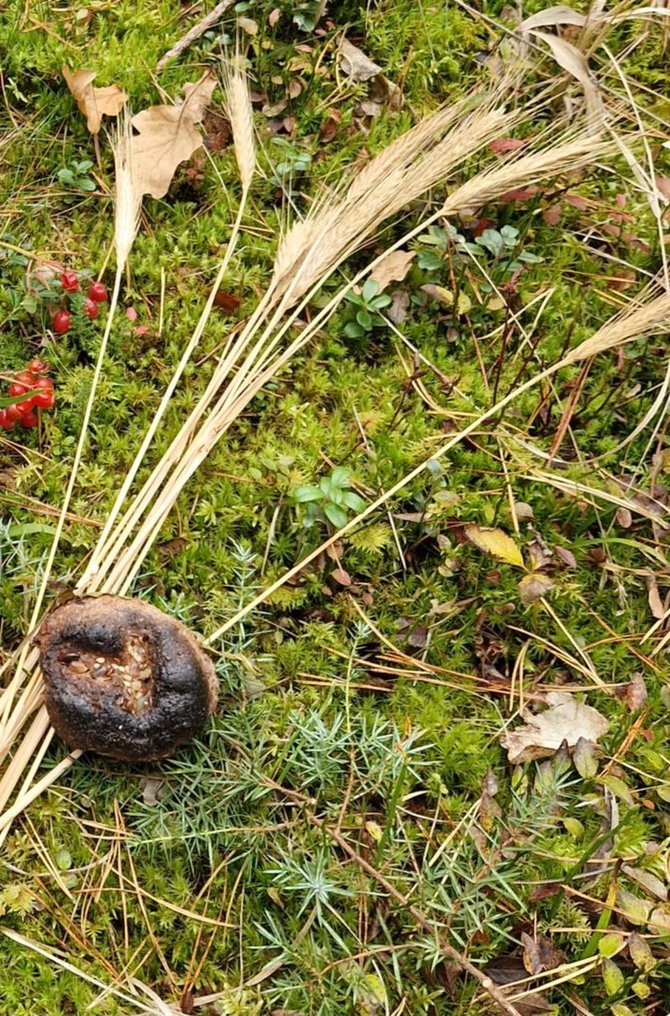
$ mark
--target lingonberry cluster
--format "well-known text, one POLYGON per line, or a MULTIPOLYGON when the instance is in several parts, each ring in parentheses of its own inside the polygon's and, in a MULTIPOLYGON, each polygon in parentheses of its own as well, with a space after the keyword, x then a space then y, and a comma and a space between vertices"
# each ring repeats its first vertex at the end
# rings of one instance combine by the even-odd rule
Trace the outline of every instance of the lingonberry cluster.
POLYGON ((8 395, 16 401, 0 410, 0 428, 10 431, 17 423, 28 428, 38 426, 38 414, 35 410, 52 409, 55 403, 54 387, 51 379, 47 376, 50 366, 39 358, 35 358, 28 363, 25 370, 18 373, 8 386, 8 395))
POLYGON ((72 324, 72 309, 79 311, 81 307, 89 319, 96 319, 100 312, 100 305, 108 300, 107 290, 103 282, 93 281, 89 284, 88 295, 82 299, 80 278, 75 271, 63 271, 59 278, 63 291, 67 295, 69 306, 59 308, 54 313, 52 322, 55 333, 62 334, 68 332, 72 324))

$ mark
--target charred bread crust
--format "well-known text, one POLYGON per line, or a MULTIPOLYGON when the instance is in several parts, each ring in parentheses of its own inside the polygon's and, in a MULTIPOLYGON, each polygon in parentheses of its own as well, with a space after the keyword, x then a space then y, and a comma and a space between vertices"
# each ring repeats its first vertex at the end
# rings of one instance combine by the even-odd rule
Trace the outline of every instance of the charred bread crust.
POLYGON ((190 632, 182 623, 143 601, 105 595, 70 600, 47 617, 37 636, 47 709, 53 727, 70 748, 88 750, 123 761, 140 762, 166 758, 195 734, 217 707, 218 685, 213 665, 190 632))

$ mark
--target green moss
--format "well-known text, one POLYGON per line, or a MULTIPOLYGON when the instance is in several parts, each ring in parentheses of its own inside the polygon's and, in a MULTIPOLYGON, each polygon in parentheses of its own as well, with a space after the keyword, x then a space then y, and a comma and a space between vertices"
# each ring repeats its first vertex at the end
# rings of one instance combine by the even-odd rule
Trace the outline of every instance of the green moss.
MULTIPOLYGON (((653 569, 665 597, 664 535, 645 515, 622 516, 607 498, 566 495, 538 475, 547 465, 528 445, 548 452, 579 374, 578 367, 527 393, 419 477, 337 549, 351 586, 332 576, 336 563, 323 557, 220 641, 218 661, 223 705, 203 735, 167 763, 136 771, 91 757, 71 765, 60 784, 33 803, 8 837, 0 870, 1 924, 60 953, 84 974, 109 985, 129 970, 166 1000, 218 992, 220 1013, 367 1014, 403 1006, 414 1015, 486 1012, 468 977, 451 986, 434 943, 370 874, 350 862, 321 824, 336 830, 476 962, 510 955, 534 924, 573 961, 581 958, 621 863, 664 878, 668 820, 666 660, 639 637, 653 624, 645 580, 653 569), (587 696, 611 721, 600 769, 612 755, 619 823, 598 779, 584 779, 560 758, 510 771, 498 735, 520 705, 520 674, 527 703, 549 686, 590 688, 582 654, 587 654, 601 685, 587 696), (515 533, 509 496, 533 509, 515 537, 528 563, 542 548, 552 554, 550 606, 520 602, 521 569, 486 556, 464 537, 467 522, 515 533), (642 715, 613 695, 641 671, 649 695, 642 715), (609 841, 606 874, 591 882, 590 859, 609 841), (575 568, 560 563, 557 547, 574 553, 575 568)), ((594 332, 660 265, 656 224, 624 161, 611 158, 608 168, 551 184, 549 193, 495 204, 456 224, 471 243, 478 216, 519 232, 513 256, 530 255, 510 294, 519 322, 491 299, 490 282, 504 291, 512 274, 502 258, 444 259, 422 268, 423 237, 403 287, 411 300, 401 332, 431 364, 419 360, 388 327, 347 340, 347 308, 253 400, 186 487, 132 589, 208 635, 326 536, 325 522, 306 528, 291 493, 344 465, 366 501, 390 487, 493 401, 594 332), (456 310, 429 297, 426 284, 454 290, 456 310), (621 269, 637 272, 633 290, 616 290, 610 282, 621 269), (622 236, 602 229, 624 212, 622 236), (542 213, 562 201, 559 224, 542 213)), ((103 138, 97 190, 70 203, 57 171, 94 155, 91 139, 61 78, 61 64, 96 69, 98 85, 119 81, 137 110, 157 101, 155 63, 191 20, 174 2, 53 5, 10 0, 2 20, 5 150, 0 257, 1 373, 17 371, 38 351, 52 364, 58 409, 16 447, 0 441, 3 523, 0 533, 0 629, 4 647, 14 648, 25 630, 53 534, 54 518, 36 504, 61 505, 101 335, 100 321, 77 320, 66 337, 48 338, 49 314, 26 309, 25 266, 14 246, 98 274, 112 241, 112 161, 103 138)), ((288 183, 291 202, 301 211, 366 153, 376 153, 425 113, 474 89, 509 52, 485 16, 423 5, 332 3, 320 35, 296 26, 310 6, 267 3, 244 11, 259 27, 248 39, 256 89, 295 121, 291 147, 311 156, 307 171, 288 183), (334 45, 344 28, 404 91, 404 109, 365 119, 359 107, 368 87, 335 76, 334 45), (342 117, 332 142, 318 133, 334 108, 342 117)), ((230 234, 240 190, 232 151, 211 151, 205 161, 181 169, 166 200, 148 201, 120 302, 138 311, 135 325, 121 312, 113 327, 85 457, 59 552, 48 597, 71 584, 91 548, 195 324, 230 234)), ((591 465, 633 431, 653 401, 665 370, 663 341, 651 339, 595 359, 584 381, 555 475, 619 497, 616 475, 633 475, 643 495, 667 480, 667 442, 661 429, 652 463, 642 434, 624 454, 591 465)), ((241 298, 238 319, 249 316, 265 286, 289 202, 271 178, 279 154, 260 102, 255 106, 265 177, 256 181, 224 290, 241 298)), ((1 936, 0 1010, 25 1016, 84 1012, 100 988, 1 936)), ((644 109, 662 116, 663 32, 630 20, 614 27, 607 43, 623 60, 644 109)), ((162 454, 205 387, 236 316, 217 310, 165 416, 141 479, 162 454)), ((216 31, 168 66, 158 81, 170 96, 217 59, 216 31)), ((345 271, 365 265, 423 215, 419 203, 402 223, 389 223, 345 271)), ((609 1013, 597 967, 578 988, 590 1012, 609 1013)), ((530 71, 525 86, 557 73, 549 57, 530 71)), ((107 996, 97 1009, 108 1016, 127 1011, 127 1002, 107 996)), ((522 131, 534 135, 551 123, 551 111, 522 131)), ((570 1003, 558 988, 549 998, 559 1013, 570 1003)), ((472 172, 493 158, 485 152, 462 172, 472 172)), ((503 4, 488 3, 483 15, 501 17, 503 4)), ((44 765, 65 756, 54 742, 44 765)), ((668 175, 660 148, 655 172, 668 175)))

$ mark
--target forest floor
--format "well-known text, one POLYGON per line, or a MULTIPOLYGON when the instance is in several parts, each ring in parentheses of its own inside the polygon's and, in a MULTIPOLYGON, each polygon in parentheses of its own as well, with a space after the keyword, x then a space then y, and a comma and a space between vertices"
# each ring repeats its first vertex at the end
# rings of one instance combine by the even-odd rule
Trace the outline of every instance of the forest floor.
MULTIPOLYGON (((128 588, 207 638, 221 683, 220 706, 201 734, 165 762, 131 766, 85 753, 14 819, 0 852, 0 1013, 18 1016, 202 1013, 208 1016, 454 1016, 495 1011, 500 989, 511 1014, 665 1014, 670 1010, 669 546, 668 331, 653 329, 527 386, 502 412, 482 414, 668 280, 670 21, 667 8, 616 4, 584 25, 575 11, 530 2, 522 13, 494 0, 480 5, 383 0, 375 4, 236 3, 216 25, 157 71, 159 58, 214 5, 171 0, 99 0, 62 4, 7 0, 0 15, 2 151, 0 187, 0 371, 3 387, 35 356, 48 362, 56 401, 33 426, 0 431, 0 632, 5 660, 21 645, 44 580, 47 607, 77 582, 213 285, 240 203, 239 172, 220 86, 214 90, 200 128, 205 144, 180 165, 165 198, 145 200, 94 398, 88 435, 54 564, 48 564, 107 316, 87 317, 83 300, 89 276, 113 284, 114 164, 105 127, 95 144, 61 70, 95 70, 97 86, 123 87, 133 111, 175 99, 238 42, 248 62, 259 158, 237 242, 202 339, 175 389, 138 478, 143 480, 206 387, 229 334, 239 334, 268 287, 280 234, 420 118, 488 88, 524 115, 380 227, 309 300, 290 334, 298 334, 350 278, 433 213, 456 186, 486 166, 494 167, 598 111, 609 147, 590 162, 433 221, 404 244, 386 279, 351 290, 316 335, 248 403, 184 488, 128 588), (425 460, 427 467, 241 619, 238 611, 425 460), (59 335, 43 265, 78 274, 80 289, 59 335), (529 712, 548 715, 526 729, 529 712)), ((38 760, 35 779, 69 755, 56 737, 38 760)))

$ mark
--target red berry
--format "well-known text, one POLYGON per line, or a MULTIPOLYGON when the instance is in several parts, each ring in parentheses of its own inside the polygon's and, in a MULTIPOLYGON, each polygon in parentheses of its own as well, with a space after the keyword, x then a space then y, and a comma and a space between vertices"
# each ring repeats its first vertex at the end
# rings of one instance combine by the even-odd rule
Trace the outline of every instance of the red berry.
POLYGON ((54 330, 59 334, 64 334, 70 329, 72 321, 72 314, 66 309, 60 309, 55 315, 53 321, 54 330))
POLYGON ((35 377, 31 370, 24 370, 17 373, 15 380, 30 389, 34 386, 35 377))
POLYGON ((75 293, 79 288, 79 279, 76 273, 71 271, 66 271, 61 274, 60 279, 63 290, 68 293, 75 293))
POLYGON ((36 414, 32 411, 21 417, 20 422, 23 427, 30 428, 38 426, 38 418, 36 414))
POLYGON ((31 412, 35 404, 35 398, 31 397, 23 400, 15 405, 19 413, 20 417, 22 417, 31 412))
POLYGON ((86 314, 89 319, 93 319, 97 318, 100 312, 99 304, 89 297, 86 297, 84 309, 86 314))
POLYGON ((0 409, 0 428, 5 430, 9 430, 13 427, 14 421, 9 419, 6 409, 0 409))
POLYGON ((107 301, 108 297, 106 286, 101 281, 91 283, 87 296, 92 300, 98 303, 102 303, 107 301))
POLYGON ((39 375, 48 373, 49 369, 50 369, 48 363, 38 358, 33 358, 27 365, 27 370, 34 374, 39 375))
POLYGON ((10 420, 12 424, 20 418, 22 414, 20 404, 13 404, 8 406, 3 410, 8 420, 10 420))
POLYGON ((34 396, 32 400, 35 406, 44 409, 49 409, 53 408, 55 400, 53 388, 53 384, 49 378, 39 378, 35 383, 34 387, 38 390, 38 394, 34 396))
POLYGON ((36 399, 35 403, 38 408, 50 410, 54 408, 55 402, 55 397, 53 393, 44 393, 36 399))
POLYGON ((18 381, 13 381, 8 387, 8 395, 14 398, 20 396, 25 395, 29 389, 29 386, 18 381))

